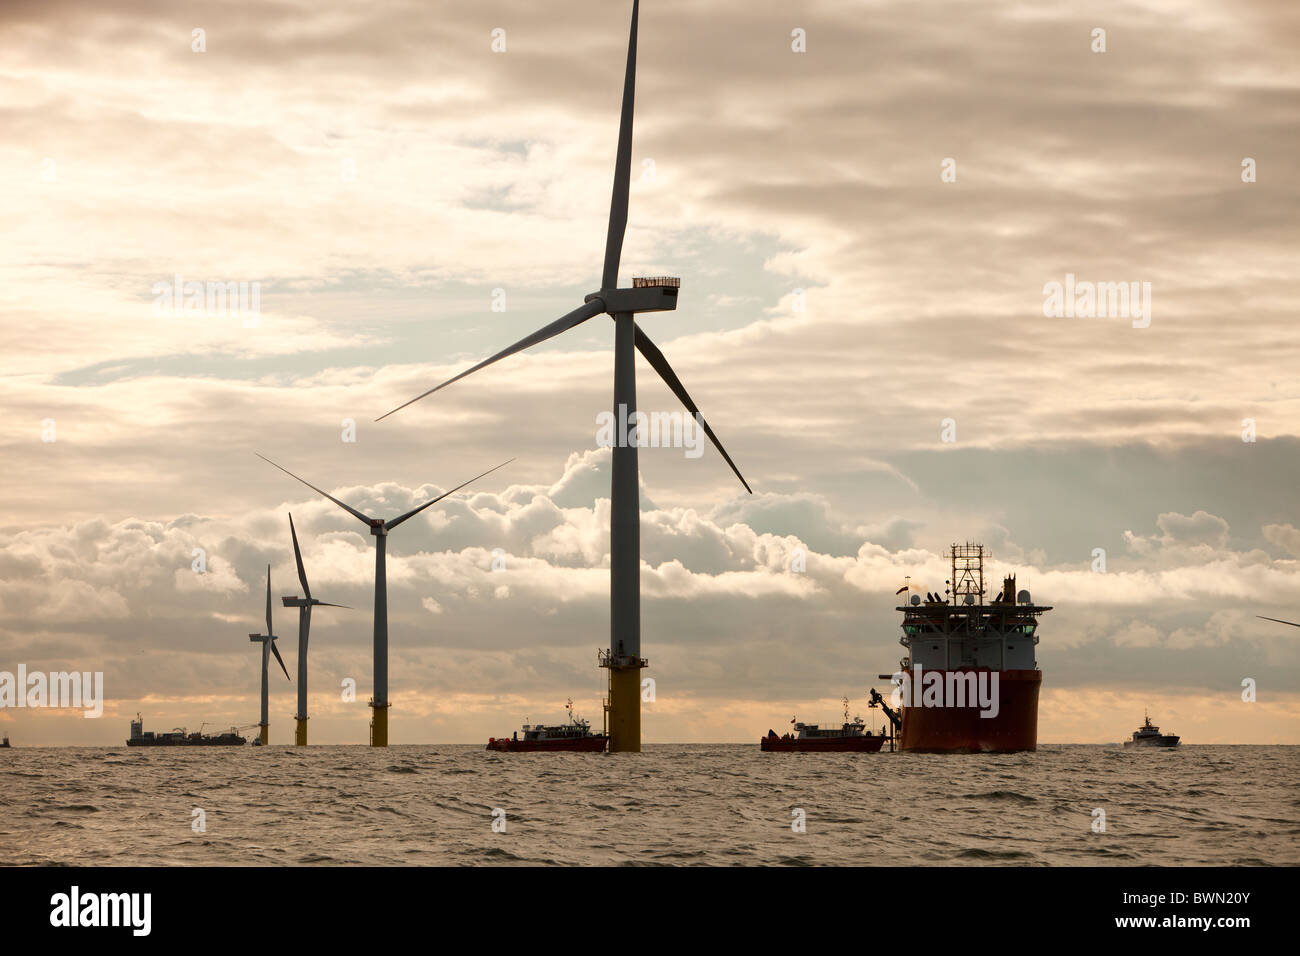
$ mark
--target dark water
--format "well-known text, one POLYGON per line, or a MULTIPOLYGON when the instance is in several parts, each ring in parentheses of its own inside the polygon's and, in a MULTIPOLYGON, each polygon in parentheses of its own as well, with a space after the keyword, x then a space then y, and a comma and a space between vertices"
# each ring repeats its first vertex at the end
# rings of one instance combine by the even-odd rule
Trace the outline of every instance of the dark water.
POLYGON ((475 746, 397 746, 381 752, 362 747, 163 749, 37 748, 0 751, 0 865, 578 864, 1011 865, 1294 865, 1300 862, 1300 746, 1186 746, 1170 751, 1128 751, 1112 746, 1048 746, 1036 753, 998 756, 761 754, 755 745, 658 745, 639 755, 494 755, 475 746), (1105 810, 1106 833, 1093 833, 1093 808, 1105 810), (506 832, 492 832, 493 809, 505 810, 506 832), (806 833, 792 831, 794 807, 806 814, 806 833), (193 832, 194 808, 205 811, 206 833, 193 832))

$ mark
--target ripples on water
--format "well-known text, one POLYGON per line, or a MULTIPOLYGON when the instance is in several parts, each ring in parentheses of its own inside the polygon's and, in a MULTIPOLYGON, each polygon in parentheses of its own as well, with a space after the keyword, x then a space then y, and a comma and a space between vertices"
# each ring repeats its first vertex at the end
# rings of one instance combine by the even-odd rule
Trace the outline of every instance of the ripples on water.
POLYGON ((184 749, 17 748, 0 753, 0 865, 690 864, 891 865, 1000 864, 1027 865, 1294 865, 1300 861, 1300 746, 1184 746, 1172 751, 1128 751, 1112 746, 1052 746, 1018 755, 760 754, 756 745, 651 745, 641 755, 495 754, 474 746, 394 746, 385 751, 356 746, 184 749), (1106 834, 1092 833, 1094 807, 1106 810, 1106 834), (506 833, 491 831, 493 808, 506 810, 506 833), (791 831, 794 807, 806 812, 806 834, 791 831), (192 832, 193 808, 206 812, 206 833, 192 832))

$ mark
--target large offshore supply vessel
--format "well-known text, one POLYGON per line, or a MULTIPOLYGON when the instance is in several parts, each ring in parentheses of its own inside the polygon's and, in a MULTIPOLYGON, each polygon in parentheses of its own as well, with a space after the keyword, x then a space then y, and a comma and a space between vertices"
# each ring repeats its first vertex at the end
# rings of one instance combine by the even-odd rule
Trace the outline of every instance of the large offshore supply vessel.
MULTIPOLYGON (((901 644, 907 649, 897 674, 879 676, 894 683, 896 711, 885 706, 901 750, 939 752, 1000 752, 1036 750, 1037 740, 1037 710, 1042 675, 1036 660, 1038 618, 1052 607, 1033 604, 1028 590, 1017 591, 1015 575, 1004 577, 1002 588, 993 601, 985 601, 983 545, 953 545, 950 553, 952 573, 944 593, 908 594, 908 603, 896 608, 903 613, 901 644)), ((884 703, 873 688, 872 701, 884 703)))

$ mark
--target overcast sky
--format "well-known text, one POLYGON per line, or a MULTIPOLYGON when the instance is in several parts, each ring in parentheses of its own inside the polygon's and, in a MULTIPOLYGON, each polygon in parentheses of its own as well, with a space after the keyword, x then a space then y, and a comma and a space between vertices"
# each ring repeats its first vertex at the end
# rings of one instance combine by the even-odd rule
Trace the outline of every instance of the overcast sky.
MULTIPOLYGON (((846 694, 857 709, 902 656, 894 592, 906 579, 940 590, 949 543, 976 539, 1042 603, 1040 741, 1103 742, 1127 738, 1144 712, 1188 742, 1300 743, 1300 631, 1253 615, 1300 619, 1299 207, 1300 6, 1277 2, 835 2, 647 0, 642 6, 630 218, 621 274, 681 275, 680 307, 639 321, 668 357, 756 492, 748 496, 714 450, 643 449, 643 646, 658 693, 643 717, 646 741, 749 741, 791 719, 831 719, 846 694), (1071 281, 1151 284, 1144 318, 1045 316, 1046 285, 1071 281), (1241 702, 1243 679, 1258 681, 1258 702, 1241 702)), ((64 711, 0 710, 0 728, 22 745, 120 743, 136 710, 152 729, 255 723, 266 566, 270 562, 280 646, 293 671, 297 622, 278 596, 297 592, 286 512, 293 510, 315 596, 356 608, 316 613, 310 661, 313 743, 367 740, 373 547, 360 523, 255 457, 259 451, 365 511, 391 516, 512 456, 515 462, 394 531, 390 547, 392 742, 478 742, 532 720, 559 720, 567 697, 599 725, 598 648, 608 643, 608 450, 596 448, 597 415, 611 403, 613 326, 602 317, 375 424, 373 418, 576 306, 599 285, 630 4, 623 0, 425 2, 11 0, 0 7, 0 402, 0 670, 103 670, 109 704, 98 722, 64 711), (156 289, 182 281, 259 283, 259 315, 159 314, 156 289), (351 676, 359 703, 339 699, 351 676)), ((291 743, 294 685, 272 674, 272 742, 291 743)), ((646 411, 678 411, 674 397, 642 362, 639 401, 646 411)))

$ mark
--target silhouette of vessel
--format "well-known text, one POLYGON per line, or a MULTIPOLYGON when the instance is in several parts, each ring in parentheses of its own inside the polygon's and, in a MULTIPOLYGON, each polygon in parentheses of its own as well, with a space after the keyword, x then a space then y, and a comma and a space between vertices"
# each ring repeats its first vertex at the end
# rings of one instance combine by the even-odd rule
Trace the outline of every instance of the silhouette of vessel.
POLYGON ((233 727, 227 732, 216 735, 205 735, 200 732, 187 733, 185 728, 177 728, 170 732, 157 733, 144 731, 141 717, 137 713, 137 718, 131 722, 131 735, 126 744, 133 747, 146 746, 241 746, 248 742, 233 727))
POLYGON ((572 699, 567 702, 568 723, 559 725, 526 724, 510 738, 490 738, 485 749, 502 752, 604 752, 609 739, 605 733, 597 734, 592 732, 589 721, 574 715, 572 699))
POLYGON ((842 701, 844 705, 844 722, 839 729, 823 729, 817 724, 809 724, 791 719, 795 731, 779 736, 771 729, 766 736, 760 739, 760 751, 768 752, 879 752, 887 737, 870 733, 861 717, 850 718, 849 701, 846 696, 842 701))
POLYGON ((1161 734, 1159 727, 1152 724, 1148 714, 1144 714, 1144 724, 1132 734, 1132 739, 1123 743, 1124 747, 1175 747, 1179 745, 1180 737, 1176 735, 1161 734))

